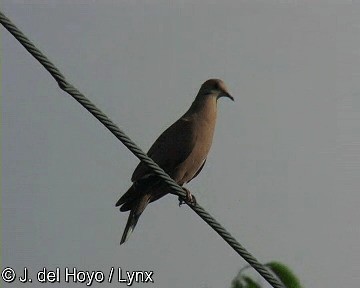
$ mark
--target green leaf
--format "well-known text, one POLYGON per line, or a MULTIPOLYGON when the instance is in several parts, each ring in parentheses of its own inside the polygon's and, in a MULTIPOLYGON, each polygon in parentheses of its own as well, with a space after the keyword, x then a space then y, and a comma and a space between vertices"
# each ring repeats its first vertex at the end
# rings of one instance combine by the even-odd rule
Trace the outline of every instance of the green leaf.
POLYGON ((242 285, 241 278, 243 277, 235 277, 232 281, 231 288, 244 288, 243 283, 242 285))
POLYGON ((238 276, 232 282, 232 284, 231 288, 261 288, 261 286, 249 277, 247 276, 238 276))
POLYGON ((295 275, 288 267, 281 263, 277 262, 270 262, 266 264, 264 264, 268 267, 273 271, 284 285, 288 288, 300 288, 302 287, 299 280, 295 275))
POLYGON ((261 288, 261 286, 249 277, 247 276, 243 276, 244 282, 246 283, 244 287, 245 288, 261 288))

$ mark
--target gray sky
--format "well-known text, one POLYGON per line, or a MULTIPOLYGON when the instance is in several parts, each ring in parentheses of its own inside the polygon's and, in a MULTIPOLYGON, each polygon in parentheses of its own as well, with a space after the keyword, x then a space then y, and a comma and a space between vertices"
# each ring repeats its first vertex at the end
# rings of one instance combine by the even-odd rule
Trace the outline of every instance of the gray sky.
MULTIPOLYGON (((291 267, 306 287, 358 287, 360 280, 360 179, 360 5, 347 1, 220 1, 175 1, 87 1, 3 1, 1 10, 52 60, 71 82, 101 109, 146 151, 160 133, 186 111, 203 81, 212 77, 222 78, 237 101, 220 101, 218 122, 213 145, 207 164, 200 175, 188 185, 202 205, 262 262, 277 260, 291 267)), ((229 287, 232 279, 245 263, 217 234, 186 206, 178 207, 177 197, 170 195, 150 205, 145 211, 129 241, 120 248, 119 241, 128 216, 114 208, 115 201, 131 185, 130 178, 138 160, 90 114, 60 89, 49 75, 2 26, 2 147, 3 151, 2 188, 2 265, 21 271, 25 265, 33 275, 44 266, 49 269, 75 267, 81 270, 100 270, 108 274, 111 267, 120 267, 124 270, 153 270, 155 284, 142 284, 134 287, 197 287, 202 288, 229 287)), ((92 287, 119 287, 119 283, 101 283, 92 287)), ((40 287, 74 287, 63 283, 49 284, 40 287)), ((22 286, 38 287, 36 283, 22 286)))

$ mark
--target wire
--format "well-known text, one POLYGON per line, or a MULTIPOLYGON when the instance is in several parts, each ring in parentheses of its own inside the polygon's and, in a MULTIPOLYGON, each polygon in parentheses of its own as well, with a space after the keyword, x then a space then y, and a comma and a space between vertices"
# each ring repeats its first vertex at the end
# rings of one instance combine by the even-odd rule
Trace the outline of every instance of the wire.
MULTIPOLYGON (((4 14, 0 11, 0 22, 20 43, 31 55, 36 58, 53 77, 57 82, 60 88, 69 94, 94 116, 139 159, 145 163, 162 179, 174 190, 170 193, 177 195, 183 199, 186 199, 186 194, 184 190, 149 157, 111 120, 72 85, 68 83, 62 74, 49 60, 4 14)), ((185 202, 194 211, 209 225, 242 257, 268 282, 275 288, 284 288, 283 284, 272 274, 267 267, 262 264, 253 256, 219 223, 203 208, 198 203, 194 204, 185 202)))

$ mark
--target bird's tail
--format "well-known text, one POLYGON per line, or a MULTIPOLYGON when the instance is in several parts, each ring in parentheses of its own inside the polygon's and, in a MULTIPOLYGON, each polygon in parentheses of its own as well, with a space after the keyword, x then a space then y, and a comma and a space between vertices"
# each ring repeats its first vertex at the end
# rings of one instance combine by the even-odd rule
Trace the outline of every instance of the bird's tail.
POLYGON ((139 218, 146 207, 150 201, 150 196, 152 195, 146 194, 136 201, 137 202, 132 208, 129 215, 126 226, 123 233, 120 243, 120 245, 127 241, 128 238, 134 229, 137 223, 139 218))

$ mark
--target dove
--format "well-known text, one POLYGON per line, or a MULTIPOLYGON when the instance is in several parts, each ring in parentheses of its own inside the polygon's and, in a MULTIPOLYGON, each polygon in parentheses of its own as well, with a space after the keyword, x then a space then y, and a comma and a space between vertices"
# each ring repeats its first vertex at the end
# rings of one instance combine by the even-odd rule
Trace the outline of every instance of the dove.
MULTIPOLYGON (((187 112, 161 134, 148 151, 147 155, 163 169, 181 187, 196 177, 200 172, 204 166, 210 149, 212 144, 217 115, 217 100, 222 97, 227 97, 234 101, 234 99, 229 93, 223 81, 219 79, 209 79, 202 84, 197 95, 187 112)), ((161 179, 144 163, 141 161, 134 171, 131 180, 133 184, 121 198, 117 201, 116 206, 121 206, 120 211, 130 211, 127 223, 122 236, 120 244, 125 242, 134 229, 140 216, 148 204, 166 195, 171 191, 168 185, 161 179)), ((184 189, 187 194, 187 199, 192 202, 195 199, 185 187, 184 189)))

